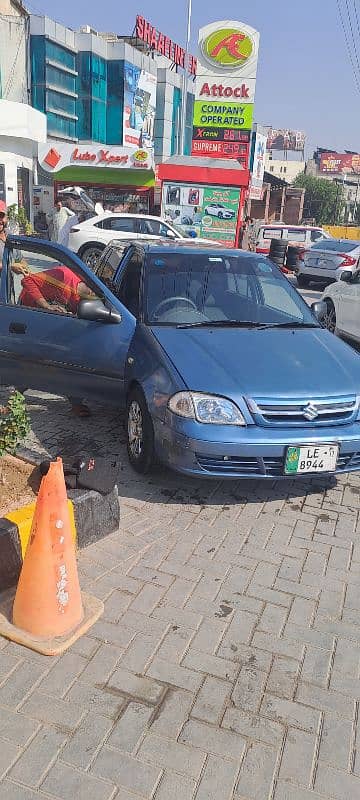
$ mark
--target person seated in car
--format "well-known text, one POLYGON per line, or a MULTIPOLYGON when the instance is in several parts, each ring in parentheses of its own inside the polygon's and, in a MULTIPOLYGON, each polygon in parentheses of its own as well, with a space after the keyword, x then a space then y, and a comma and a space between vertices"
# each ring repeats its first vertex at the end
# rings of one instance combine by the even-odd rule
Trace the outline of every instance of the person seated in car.
POLYGON ((77 314, 79 304, 82 299, 91 299, 96 297, 95 293, 86 285, 82 279, 66 266, 60 265, 55 268, 28 275, 22 279, 22 290, 19 299, 19 304, 26 307, 43 309, 51 312, 77 314))

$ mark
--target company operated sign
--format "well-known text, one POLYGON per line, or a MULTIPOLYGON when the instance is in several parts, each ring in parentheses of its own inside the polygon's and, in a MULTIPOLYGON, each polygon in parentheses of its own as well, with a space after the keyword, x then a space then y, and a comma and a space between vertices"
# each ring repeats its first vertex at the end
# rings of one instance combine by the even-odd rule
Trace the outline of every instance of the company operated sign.
POLYGON ((247 103, 230 103, 209 102, 195 101, 194 106, 193 124, 197 125, 212 126, 224 128, 242 128, 246 130, 250 130, 252 125, 253 108, 253 104, 247 103))
POLYGON ((151 50, 153 50, 166 57, 176 65, 188 70, 191 75, 196 75, 197 63, 197 59, 188 53, 188 60, 186 64, 186 53, 184 48, 177 44, 170 38, 159 31, 144 18, 140 15, 136 15, 135 32, 136 37, 148 45, 151 50))
POLYGON ((141 169, 148 170, 153 168, 152 156, 145 148, 116 147, 110 148, 105 147, 77 146, 70 144, 55 143, 57 144, 40 144, 38 150, 38 159, 41 166, 45 171, 52 173, 58 172, 66 167, 84 165, 98 168, 103 167, 114 168, 141 169))

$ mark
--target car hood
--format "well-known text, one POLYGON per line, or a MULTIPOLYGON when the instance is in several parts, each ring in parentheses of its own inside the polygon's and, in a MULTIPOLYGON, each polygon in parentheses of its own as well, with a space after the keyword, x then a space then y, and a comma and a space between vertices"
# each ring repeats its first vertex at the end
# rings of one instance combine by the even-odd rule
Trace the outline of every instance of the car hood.
POLYGON ((223 395, 235 398, 239 396, 304 398, 360 394, 360 357, 352 348, 323 328, 286 330, 272 329, 200 328, 179 329, 168 327, 154 326, 152 332, 173 363, 188 388, 193 390, 223 395))

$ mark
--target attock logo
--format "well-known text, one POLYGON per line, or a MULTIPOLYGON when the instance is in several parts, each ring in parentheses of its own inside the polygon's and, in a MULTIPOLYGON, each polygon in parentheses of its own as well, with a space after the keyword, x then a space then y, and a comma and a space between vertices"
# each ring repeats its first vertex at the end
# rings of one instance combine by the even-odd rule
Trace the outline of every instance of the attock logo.
POLYGON ((201 51, 204 57, 210 64, 229 69, 233 68, 237 69, 248 61, 253 53, 254 45, 250 36, 241 29, 231 28, 222 28, 209 34, 200 44, 201 51))

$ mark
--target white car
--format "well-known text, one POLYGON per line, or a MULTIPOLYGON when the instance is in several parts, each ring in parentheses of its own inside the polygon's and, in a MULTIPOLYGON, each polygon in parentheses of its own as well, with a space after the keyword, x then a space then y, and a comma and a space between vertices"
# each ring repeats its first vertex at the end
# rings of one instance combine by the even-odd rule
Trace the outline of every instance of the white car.
POLYGON ((216 218, 221 219, 234 219, 235 213, 233 210, 229 209, 224 205, 220 203, 211 203, 204 208, 204 213, 210 216, 218 217, 216 218))
POLYGON ((326 304, 327 308, 327 312, 322 321, 325 326, 332 332, 337 333, 340 337, 348 338, 360 343, 360 317, 359 313, 360 303, 360 271, 353 273, 349 270, 344 271, 340 279, 334 283, 330 284, 323 292, 322 299, 326 304))
POLYGON ((166 221, 156 216, 138 214, 105 212, 73 226, 70 231, 68 245, 88 266, 94 267, 101 253, 109 242, 116 237, 123 239, 157 240, 165 237, 172 240, 189 238, 191 242, 203 243, 207 240, 196 237, 186 236, 166 221))

